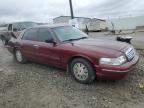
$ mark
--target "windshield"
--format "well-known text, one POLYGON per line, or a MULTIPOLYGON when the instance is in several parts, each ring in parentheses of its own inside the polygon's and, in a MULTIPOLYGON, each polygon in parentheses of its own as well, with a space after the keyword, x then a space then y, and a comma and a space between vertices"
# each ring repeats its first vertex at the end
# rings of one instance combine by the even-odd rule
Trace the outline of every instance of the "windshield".
POLYGON ((88 36, 88 35, 74 27, 70 26, 62 26, 64 27, 59 27, 53 28, 53 30, 57 36, 60 40, 61 41, 74 40, 83 38, 87 38, 88 36))

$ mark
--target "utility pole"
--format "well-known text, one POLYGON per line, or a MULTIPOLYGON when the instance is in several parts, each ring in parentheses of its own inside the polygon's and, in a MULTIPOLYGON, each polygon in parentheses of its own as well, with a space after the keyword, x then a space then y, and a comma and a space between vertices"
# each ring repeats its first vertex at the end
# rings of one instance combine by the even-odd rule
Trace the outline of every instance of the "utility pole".
POLYGON ((71 19, 74 19, 73 11, 72 0, 69 0, 70 9, 71 15, 71 19))

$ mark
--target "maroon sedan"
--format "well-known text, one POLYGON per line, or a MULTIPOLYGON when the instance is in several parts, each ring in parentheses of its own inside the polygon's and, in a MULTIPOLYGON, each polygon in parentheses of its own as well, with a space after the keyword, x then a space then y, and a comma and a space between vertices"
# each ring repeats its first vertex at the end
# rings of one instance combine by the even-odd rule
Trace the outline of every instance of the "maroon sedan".
POLYGON ((53 25, 51 26, 41 26, 25 30, 17 39, 11 39, 7 47, 9 51, 13 53, 16 60, 20 63, 26 63, 28 60, 37 62, 58 67, 65 69, 69 69, 68 70, 74 78, 76 80, 81 83, 89 83, 93 82, 95 78, 100 79, 109 79, 114 80, 123 78, 134 66, 138 63, 139 57, 133 46, 129 45, 130 44, 110 40, 100 39, 94 39, 87 36, 86 34, 79 30, 71 26, 65 25, 53 25))

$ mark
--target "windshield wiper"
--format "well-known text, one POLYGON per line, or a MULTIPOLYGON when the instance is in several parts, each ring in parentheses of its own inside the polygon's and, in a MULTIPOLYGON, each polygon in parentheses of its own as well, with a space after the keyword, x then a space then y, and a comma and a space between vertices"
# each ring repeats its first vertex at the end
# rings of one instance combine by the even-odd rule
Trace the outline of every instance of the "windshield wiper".
POLYGON ((65 40, 62 42, 71 41, 78 40, 87 38, 89 37, 80 37, 82 38, 72 39, 65 40))
POLYGON ((80 39, 84 39, 89 37, 80 37, 82 38, 77 38, 80 39))
POLYGON ((63 42, 70 41, 79 40, 77 39, 70 39, 66 40, 62 41, 63 42))

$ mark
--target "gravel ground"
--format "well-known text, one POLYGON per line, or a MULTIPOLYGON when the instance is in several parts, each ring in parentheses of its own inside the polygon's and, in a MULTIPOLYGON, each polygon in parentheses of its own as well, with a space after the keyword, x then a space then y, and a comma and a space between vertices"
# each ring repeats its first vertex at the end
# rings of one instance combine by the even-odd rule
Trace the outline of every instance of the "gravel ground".
POLYGON ((139 51, 140 55, 140 61, 138 65, 129 73, 127 77, 121 80, 113 82, 111 81, 96 81, 90 85, 83 85, 78 83, 71 79, 71 77, 65 74, 65 71, 58 69, 38 64, 32 63, 31 62, 23 65, 17 63, 13 60, 13 56, 8 52, 6 48, 4 48, 0 41, 0 108, 143 108, 144 104, 144 51, 139 51))

